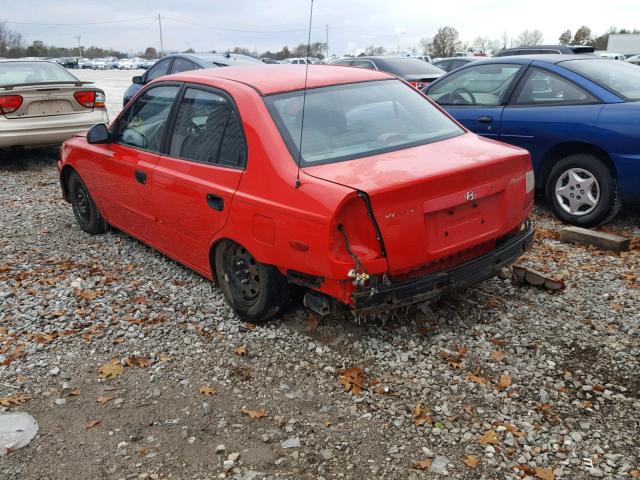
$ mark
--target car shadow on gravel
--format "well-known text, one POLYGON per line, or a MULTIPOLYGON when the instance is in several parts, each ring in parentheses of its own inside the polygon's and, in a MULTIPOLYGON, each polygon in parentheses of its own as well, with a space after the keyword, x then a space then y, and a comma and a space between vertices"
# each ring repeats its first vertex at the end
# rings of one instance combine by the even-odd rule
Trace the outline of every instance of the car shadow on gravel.
POLYGON ((55 167, 60 155, 59 147, 51 147, 53 148, 31 149, 24 150, 20 149, 0 149, 0 172, 5 171, 24 171, 38 169, 44 166, 49 167, 55 167))

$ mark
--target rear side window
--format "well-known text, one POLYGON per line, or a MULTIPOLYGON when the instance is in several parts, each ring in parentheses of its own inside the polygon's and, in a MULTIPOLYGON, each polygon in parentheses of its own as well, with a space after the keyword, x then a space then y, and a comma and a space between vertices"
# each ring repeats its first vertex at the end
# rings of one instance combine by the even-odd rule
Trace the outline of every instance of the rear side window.
POLYGON ((513 104, 520 105, 572 105, 596 103, 596 99, 586 92, 571 82, 561 77, 546 70, 535 68, 530 68, 523 79, 515 100, 513 104))
POLYGON ((194 70, 200 68, 196 64, 188 60, 181 58, 176 58, 173 64, 171 69, 171 73, 178 73, 186 71, 194 70))
POLYGON ((626 100, 631 101, 636 101, 640 100, 640 68, 633 64, 625 62, 602 59, 586 59, 584 60, 573 60, 562 62, 559 65, 583 76, 611 91, 617 94, 626 100))
POLYGON ((146 82, 149 82, 155 79, 167 74, 170 62, 170 59, 165 59, 155 64, 147 73, 146 82))
POLYGON ((114 133, 114 142, 154 152, 160 152, 162 144, 163 135, 172 106, 179 89, 177 85, 151 87, 133 102, 117 123, 114 133))
POLYGON ((246 144, 240 120, 234 108, 227 98, 214 92, 192 88, 188 88, 181 102, 171 140, 170 156, 198 162, 238 168, 243 168, 246 163, 246 144))

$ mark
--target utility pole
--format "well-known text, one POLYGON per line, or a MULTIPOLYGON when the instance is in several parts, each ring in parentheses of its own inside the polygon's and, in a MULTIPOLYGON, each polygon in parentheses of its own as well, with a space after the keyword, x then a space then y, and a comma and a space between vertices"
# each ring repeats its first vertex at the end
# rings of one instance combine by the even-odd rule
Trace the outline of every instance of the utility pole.
POLYGON ((161 46, 160 58, 162 58, 164 56, 163 51, 164 53, 163 44, 163 38, 162 29, 161 16, 159 13, 158 16, 159 29, 160 41, 160 48, 161 46))
POLYGON ((78 43, 78 47, 79 57, 82 57, 81 37, 81 35, 76 35, 75 38, 77 39, 78 43))
POLYGON ((329 26, 330 25, 326 24, 326 54, 327 60, 329 57, 329 26))

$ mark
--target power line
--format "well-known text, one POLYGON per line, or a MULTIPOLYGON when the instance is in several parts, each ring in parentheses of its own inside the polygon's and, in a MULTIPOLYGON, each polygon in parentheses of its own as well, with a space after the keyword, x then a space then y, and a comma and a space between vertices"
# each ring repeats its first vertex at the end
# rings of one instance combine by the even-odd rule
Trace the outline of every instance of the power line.
POLYGON ((138 18, 128 19, 97 22, 68 23, 49 23, 29 22, 9 21, 11 20, 4 21, 9 24, 22 25, 49 26, 75 26, 94 25, 111 24, 131 22, 139 21, 144 20, 152 20, 156 17, 140 17, 138 18))
MULTIPOLYGON (((306 28, 300 29, 278 30, 265 31, 237 29, 213 26, 178 19, 164 16, 164 20, 170 20, 175 22, 187 24, 201 27, 206 29, 224 31, 242 33, 271 34, 288 33, 304 32, 308 32, 306 28)), ((313 27, 313 29, 322 29, 322 26, 316 26, 318 27, 313 27)))

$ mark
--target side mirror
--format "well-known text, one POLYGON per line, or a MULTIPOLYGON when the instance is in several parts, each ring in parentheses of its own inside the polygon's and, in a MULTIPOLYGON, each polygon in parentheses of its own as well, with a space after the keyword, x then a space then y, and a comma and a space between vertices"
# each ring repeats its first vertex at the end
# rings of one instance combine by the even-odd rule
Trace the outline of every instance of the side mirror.
POLYGON ((110 133, 107 126, 103 123, 94 125, 88 132, 87 135, 87 142, 90 144, 100 144, 109 143, 111 139, 110 133))
POLYGON ((142 85, 143 83, 142 76, 135 76, 132 78, 132 82, 135 84, 137 84, 142 85))

